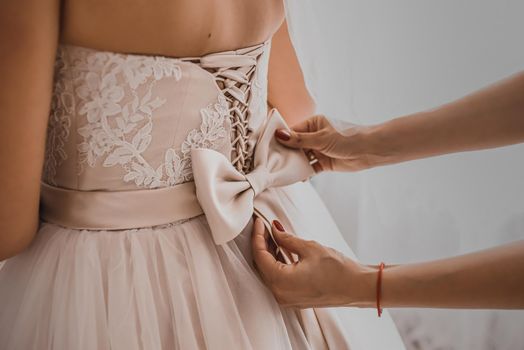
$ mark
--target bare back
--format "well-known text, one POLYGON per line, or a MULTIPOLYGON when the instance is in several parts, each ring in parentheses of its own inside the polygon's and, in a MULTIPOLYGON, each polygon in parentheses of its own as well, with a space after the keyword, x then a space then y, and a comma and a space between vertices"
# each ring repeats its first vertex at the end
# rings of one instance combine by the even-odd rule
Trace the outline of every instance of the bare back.
POLYGON ((172 57, 197 56, 208 53, 245 47, 265 41, 278 29, 284 19, 283 0, 151 0, 63 0, 60 42, 112 51, 151 54, 159 54, 172 57))

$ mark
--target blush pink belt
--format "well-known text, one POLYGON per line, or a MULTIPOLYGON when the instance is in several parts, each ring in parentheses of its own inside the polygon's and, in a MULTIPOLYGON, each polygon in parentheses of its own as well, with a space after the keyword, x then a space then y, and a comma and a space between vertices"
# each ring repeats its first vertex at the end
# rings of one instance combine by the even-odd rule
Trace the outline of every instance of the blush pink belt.
POLYGON ((45 221, 76 229, 107 230, 114 230, 138 228, 165 224, 194 217, 204 213, 197 200, 194 182, 189 182, 171 187, 143 190, 113 191, 82 191, 60 188, 41 182, 41 204, 40 217, 45 221))

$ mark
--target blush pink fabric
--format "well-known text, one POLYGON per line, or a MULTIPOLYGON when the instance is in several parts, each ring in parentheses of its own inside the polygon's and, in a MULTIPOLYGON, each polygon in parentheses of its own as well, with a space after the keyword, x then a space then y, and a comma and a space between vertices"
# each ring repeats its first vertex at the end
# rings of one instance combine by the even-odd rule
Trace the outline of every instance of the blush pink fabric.
POLYGON ((189 58, 178 58, 115 53, 62 44, 57 51, 52 107, 50 112, 41 193, 41 222, 35 238, 26 251, 6 261, 0 271, 0 346, 1 350, 38 349, 112 350, 231 349, 254 350, 361 349, 403 349, 398 333, 386 311, 379 320, 374 310, 320 308, 302 310, 281 307, 261 279, 253 263, 250 245, 253 209, 268 220, 278 218, 288 231, 330 245, 353 257, 318 195, 306 180, 313 172, 301 152, 284 149, 272 139, 273 128, 285 126, 277 111, 267 111, 267 74, 270 40, 252 47, 189 58))

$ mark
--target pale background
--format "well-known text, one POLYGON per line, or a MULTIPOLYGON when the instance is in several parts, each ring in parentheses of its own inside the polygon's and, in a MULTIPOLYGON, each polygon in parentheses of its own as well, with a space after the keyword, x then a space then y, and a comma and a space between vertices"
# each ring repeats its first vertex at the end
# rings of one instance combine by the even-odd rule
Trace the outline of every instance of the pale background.
MULTIPOLYGON (((304 18, 313 14, 317 21, 309 22, 308 47, 302 49, 301 55, 306 56, 305 69, 309 69, 307 58, 317 60, 314 75, 321 111, 334 118, 368 124, 375 123, 401 115, 435 107, 509 75, 524 69, 524 1, 449 0, 445 1, 370 1, 340 0, 310 1, 300 0, 301 4, 309 4, 315 11, 306 12, 304 18)), ((370 170, 356 174, 321 175, 313 181, 328 205, 347 240, 361 259, 366 262, 406 263, 450 256, 524 238, 524 144, 495 150, 458 154, 370 170)), ((400 329, 408 349, 448 349, 505 350, 524 349, 524 311, 469 311, 418 309, 390 309, 400 329)))
MULTIPOLYGON (((321 110, 331 117, 370 124, 401 115, 437 106, 520 70, 524 70, 524 1, 450 0, 441 1, 401 0, 393 1, 319 0, 300 0, 299 5, 308 4, 315 11, 305 12, 316 17, 315 22, 307 21, 309 52, 303 51, 324 68, 316 70, 321 110)), ((363 261, 373 263, 384 260, 387 264, 427 260, 467 252, 518 239, 524 239, 524 145, 495 150, 442 157, 372 170, 356 174, 332 174, 319 176, 314 181, 349 243, 363 261)), ((466 311, 418 309, 390 310, 398 325, 408 349, 441 350, 448 349, 505 350, 524 349, 524 311, 466 311)))

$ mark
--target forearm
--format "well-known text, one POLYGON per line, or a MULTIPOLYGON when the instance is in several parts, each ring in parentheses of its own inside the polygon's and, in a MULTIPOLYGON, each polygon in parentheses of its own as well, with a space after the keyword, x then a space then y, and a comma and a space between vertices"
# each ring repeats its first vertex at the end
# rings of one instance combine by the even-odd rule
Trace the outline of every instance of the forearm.
POLYGON ((402 117, 374 126, 364 128, 366 144, 366 156, 371 166, 395 163, 449 153, 496 147, 524 142, 524 73, 520 73, 453 102, 444 105, 435 109, 402 117))
POLYGON ((285 20, 279 29, 272 38, 271 50, 270 54, 268 72, 268 106, 277 108, 285 119, 288 125, 294 125, 314 115, 316 107, 314 101, 306 87, 304 77, 296 54, 288 33, 287 24, 285 20))
MULTIPOLYGON (((387 267, 383 272, 381 303, 383 307, 415 307, 448 308, 519 309, 524 308, 524 240, 494 248, 450 258, 428 262, 387 267)), ((359 304, 369 307, 373 305, 374 294, 370 289, 367 299, 359 304)), ((366 278, 376 278, 376 274, 372 275, 368 273, 366 278)))

